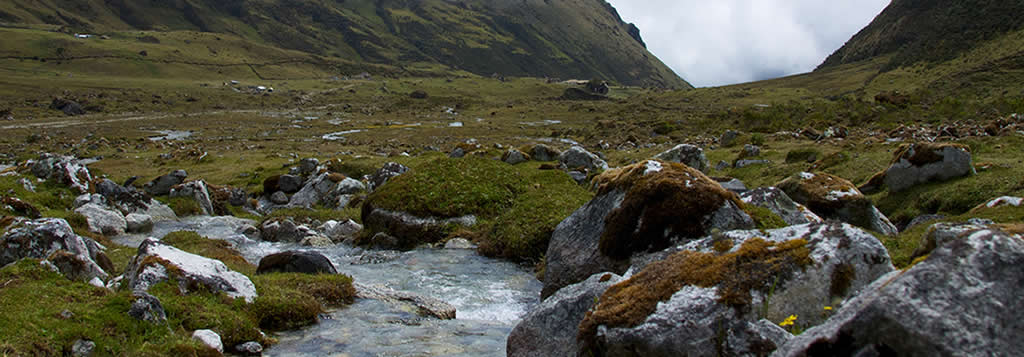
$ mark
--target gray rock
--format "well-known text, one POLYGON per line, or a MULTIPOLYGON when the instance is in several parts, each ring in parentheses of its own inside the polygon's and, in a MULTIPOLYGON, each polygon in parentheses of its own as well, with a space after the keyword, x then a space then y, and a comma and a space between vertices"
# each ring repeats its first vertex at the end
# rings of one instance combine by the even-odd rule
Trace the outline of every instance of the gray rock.
MULTIPOLYGON (((397 259, 401 257, 402 253, 397 251, 389 250, 370 250, 361 254, 357 260, 351 263, 353 265, 369 265, 386 263, 397 259)), ((378 233, 383 235, 385 233, 378 233)))
MULTIPOLYGON (((721 302, 720 295, 721 284, 709 287, 685 286, 673 294, 669 300, 658 303, 656 309, 637 326, 616 327, 598 326, 591 346, 598 355, 653 356, 710 355, 765 355, 786 341, 791 336, 769 321, 782 321, 789 315, 799 315, 798 325, 805 327, 823 322, 827 318, 822 313, 823 307, 851 297, 880 277, 894 270, 886 250, 873 235, 847 224, 831 224, 803 225, 768 231, 733 231, 691 242, 683 246, 670 249, 710 253, 717 252, 715 245, 723 239, 731 241, 733 253, 751 239, 763 239, 770 242, 785 242, 800 238, 806 241, 811 263, 804 266, 793 266, 776 274, 769 293, 751 289, 751 304, 740 309, 721 302)), ((631 280, 622 283, 627 285, 644 274, 659 274, 649 272, 641 266, 633 266, 631 280)), ((585 346, 587 336, 580 335, 585 346)), ((675 256, 669 259, 685 259, 675 256)))
POLYGON ((596 155, 579 146, 575 146, 570 149, 562 153, 559 157, 559 161, 562 166, 569 169, 573 169, 584 168, 588 170, 607 170, 609 167, 606 162, 596 155))
POLYGON ((73 203, 73 207, 77 209, 88 204, 94 204, 103 207, 107 206, 107 200, 102 195, 98 194, 83 194, 76 197, 73 203))
POLYGON ((337 274, 337 270, 327 257, 317 252, 289 251, 264 256, 260 261, 257 270, 257 274, 262 274, 280 272, 312 274, 337 274))
POLYGON ((70 116, 84 115, 86 112, 81 105, 81 104, 75 101, 62 98, 54 98, 51 103, 50 109, 58 110, 62 111, 65 115, 70 116))
POLYGON ((270 201, 275 204, 282 205, 289 203, 289 200, 288 195, 281 191, 277 191, 270 195, 270 201))
POLYGON ((298 168, 299 175, 308 175, 312 174, 316 171, 320 164, 319 160, 315 158, 305 158, 300 161, 298 168))
POLYGON ((258 355, 262 354, 263 346, 257 342, 251 341, 236 346, 235 349, 236 352, 243 355, 258 355))
POLYGON ((733 130, 728 130, 720 137, 719 144, 723 147, 729 147, 733 145, 738 137, 739 133, 733 130))
POLYGON ((904 227, 903 231, 908 230, 922 224, 932 221, 946 218, 946 216, 939 214, 926 214, 914 218, 904 227))
POLYGON ((265 221, 262 225, 262 239, 269 242, 294 243, 298 243, 307 237, 319 235, 316 231, 304 225, 300 225, 289 219, 274 219, 265 221))
POLYGON ((1010 207, 1018 207, 1024 204, 1024 198, 1011 196, 1003 196, 992 200, 978 207, 981 208, 987 208, 1010 207))
POLYGON ((145 184, 143 188, 149 195, 158 196, 168 195, 172 187, 182 184, 188 176, 186 170, 175 170, 175 171, 159 177, 145 184))
POLYGON ((715 169, 719 171, 725 170, 731 167, 731 165, 727 162, 723 160, 721 160, 716 164, 715 169))
POLYGON ((251 280, 245 276, 229 269, 220 261, 188 253, 151 238, 142 242, 136 255, 125 270, 125 278, 130 289, 146 291, 150 287, 160 282, 168 280, 172 275, 178 282, 179 291, 184 295, 199 286, 209 291, 226 293, 229 297, 242 298, 247 302, 251 302, 258 296, 255 287, 251 280), (152 257, 158 259, 146 259, 152 257))
POLYGON ((97 263, 93 262, 87 255, 74 254, 63 250, 58 250, 50 255, 46 258, 60 273, 70 280, 82 282, 92 282, 93 279, 101 279, 99 286, 103 286, 102 279, 106 279, 108 275, 104 269, 97 263))
POLYGON ((586 312, 592 308, 607 288, 621 281, 622 277, 609 273, 601 273, 592 276, 582 282, 565 287, 536 306, 514 327, 507 340, 507 356, 512 357, 547 356, 577 356, 578 352, 576 340, 578 327, 586 312))
POLYGON ((236 229, 236 233, 238 233, 244 236, 249 239, 254 240, 260 240, 262 237, 262 233, 259 228, 249 224, 244 224, 236 229))
POLYGON ((31 181, 26 178, 20 178, 16 183, 21 186, 27 191, 32 192, 36 192, 36 190, 35 186, 31 181))
POLYGON ((369 183, 369 189, 372 191, 383 185, 392 178, 409 171, 409 168, 403 165, 393 162, 389 162, 375 173, 369 177, 368 181, 369 183))
POLYGON ((71 357, 91 357, 96 347, 95 342, 89 340, 79 339, 74 342, 72 346, 71 353, 71 357))
POLYGON ((322 202, 325 197, 332 191, 337 184, 330 179, 330 174, 323 173, 310 180, 296 193, 290 199, 288 206, 295 207, 302 207, 309 208, 322 202))
POLYGON ((736 161, 733 166, 735 168, 742 168, 755 165, 768 165, 772 163, 770 160, 760 160, 742 159, 736 161))
POLYGON ((132 213, 125 216, 127 232, 134 233, 144 233, 151 232, 154 226, 154 221, 152 216, 142 214, 132 213))
POLYGON ((461 158, 465 157, 466 153, 464 149, 460 147, 455 147, 449 154, 449 158, 461 158))
POLYGON ((976 231, 936 249, 927 259, 904 271, 893 272, 877 280, 861 294, 845 304, 825 323, 810 329, 783 345, 773 356, 839 355, 958 356, 1003 356, 1018 355, 1024 348, 1024 340, 1019 337, 1024 303, 1019 294, 1019 286, 1024 280, 1024 240, 988 229, 976 231))
POLYGON ((824 220, 804 206, 792 200, 786 193, 779 189, 774 187, 763 187, 741 194, 741 198, 745 203, 750 204, 767 209, 778 215, 789 225, 797 225, 811 223, 820 223, 824 220))
POLYGON ((445 243, 444 249, 459 250, 473 250, 477 249, 477 246, 473 244, 468 240, 463 238, 453 238, 445 243))
POLYGON ((553 148, 547 145, 541 144, 537 144, 532 147, 529 153, 531 158, 536 161, 547 162, 556 161, 561 154, 559 150, 553 148))
POLYGON ((155 324, 163 324, 167 320, 166 312, 159 299, 143 291, 133 291, 133 301, 128 314, 133 318, 155 324))
POLYGON ((946 181, 956 178, 975 174, 975 170, 972 164, 972 155, 968 147, 960 144, 946 144, 921 143, 903 145, 897 151, 891 165, 885 170, 874 177, 866 184, 861 187, 862 191, 872 193, 879 191, 883 185, 893 192, 900 192, 921 184, 934 181, 946 181))
POLYGON ((682 144, 673 148, 654 157, 654 159, 671 162, 681 163, 706 173, 710 167, 710 165, 702 149, 694 145, 682 144))
POLYGON ((735 193, 740 194, 748 191, 747 186, 741 180, 734 178, 717 178, 716 176, 715 180, 724 188, 735 193))
POLYGON ((577 171, 570 171, 566 173, 578 184, 584 184, 587 180, 587 174, 583 172, 577 171))
POLYGON ((912 254, 911 260, 928 255, 937 248, 964 237, 968 233, 981 230, 986 229, 988 224, 984 222, 966 222, 962 223, 937 223, 930 226, 927 231, 922 237, 917 247, 912 254))
POLYGON ((214 215, 215 213, 213 205, 213 201, 210 194, 209 186, 202 180, 193 181, 173 187, 170 192, 170 198, 179 197, 190 198, 196 201, 202 210, 204 215, 214 215))
POLYGON ((300 176, 290 175, 281 175, 278 181, 279 192, 290 194, 298 192, 299 190, 303 188, 304 178, 300 176))
POLYGON ((197 340, 203 344, 215 350, 220 353, 224 352, 222 343, 220 335, 212 330, 206 329, 200 330, 195 330, 192 335, 192 339, 197 340))
POLYGON ((747 158, 756 157, 760 156, 761 150, 760 146, 749 144, 745 144, 739 155, 740 158, 747 158))
POLYGON ((328 237, 321 235, 317 234, 315 235, 307 236, 298 243, 303 246, 318 248, 325 248, 330 246, 335 243, 328 237))
POLYGON ((418 295, 406 292, 396 291, 384 286, 373 286, 354 283, 357 298, 378 300, 396 304, 409 305, 413 307, 419 315, 426 317, 431 317, 443 320, 451 320, 456 318, 456 307, 437 299, 418 295))
MULTIPOLYGON (((105 257, 102 252, 104 248, 91 239, 76 235, 68 223, 64 219, 49 218, 17 221, 9 226, 0 238, 0 267, 7 265, 23 258, 46 259, 59 252, 64 252, 78 257, 82 265, 78 266, 77 270, 83 272, 92 272, 88 274, 103 279, 107 279, 107 273, 97 261, 105 257)), ((65 276, 75 276, 79 273, 69 274, 65 272, 65 276)))
POLYGON ((92 178, 91 174, 85 164, 73 157, 50 154, 44 154, 37 160, 32 160, 28 164, 32 173, 36 176, 40 178, 52 180, 76 190, 80 193, 86 193, 90 191, 92 178))
POLYGON ((332 221, 324 222, 317 230, 334 242, 338 243, 349 240, 354 239, 356 235, 363 230, 363 226, 352 220, 348 220, 345 222, 332 221))
POLYGON ((514 165, 525 162, 529 161, 530 159, 527 155, 520 151, 516 149, 510 149, 504 153, 502 157, 502 161, 509 164, 514 165))
POLYGON ((384 232, 396 239, 395 245, 381 245, 385 248, 411 249, 421 244, 429 244, 438 242, 444 239, 452 226, 459 226, 470 227, 476 225, 477 221, 476 217, 472 215, 452 218, 420 217, 405 212, 393 211, 377 208, 364 204, 362 214, 362 220, 365 228, 372 232, 384 232))

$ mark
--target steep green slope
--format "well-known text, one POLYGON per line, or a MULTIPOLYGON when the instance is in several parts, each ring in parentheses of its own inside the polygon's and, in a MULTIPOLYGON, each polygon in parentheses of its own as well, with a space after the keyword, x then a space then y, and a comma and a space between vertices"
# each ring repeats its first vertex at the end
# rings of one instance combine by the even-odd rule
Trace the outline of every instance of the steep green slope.
POLYGON ((874 21, 856 35, 841 48, 826 59, 819 69, 829 68, 886 55, 892 56, 884 67, 884 71, 921 62, 936 63, 952 60, 984 42, 995 39, 1017 30, 1024 29, 1024 1, 990 0, 894 0, 874 21))
POLYGON ((438 64, 483 75, 492 75, 574 78, 603 78, 629 85, 687 88, 692 87, 646 50, 636 27, 625 23, 605 0, 528 0, 515 2, 476 0, 185 0, 166 1, 146 0, 10 0, 0 3, 0 20, 9 24, 47 24, 63 26, 64 31, 99 33, 130 30, 215 32, 235 35, 248 40, 277 47, 355 61, 402 66, 421 64, 438 64))

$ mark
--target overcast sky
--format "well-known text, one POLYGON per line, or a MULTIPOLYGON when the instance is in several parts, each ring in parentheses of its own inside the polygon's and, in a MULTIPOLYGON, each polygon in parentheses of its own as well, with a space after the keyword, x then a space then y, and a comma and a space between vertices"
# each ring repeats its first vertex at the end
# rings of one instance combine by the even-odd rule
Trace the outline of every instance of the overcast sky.
POLYGON ((618 10, 624 21, 636 23, 649 50, 690 83, 699 87, 724 85, 772 78, 811 71, 829 55, 870 22, 888 4, 888 0, 608 0, 618 10))

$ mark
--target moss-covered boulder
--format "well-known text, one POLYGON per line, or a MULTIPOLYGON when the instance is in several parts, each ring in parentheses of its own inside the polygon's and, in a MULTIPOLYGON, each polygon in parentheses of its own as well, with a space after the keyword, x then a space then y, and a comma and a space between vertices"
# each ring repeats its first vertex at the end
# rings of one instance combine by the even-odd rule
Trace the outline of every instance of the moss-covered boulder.
POLYGON ((801 172, 784 180, 776 185, 795 201, 806 206, 822 218, 839 220, 856 226, 892 236, 898 234, 898 229, 890 222, 888 218, 875 207, 872 201, 861 193, 850 181, 830 174, 801 172))
POLYGON ((886 187, 892 192, 900 192, 921 184, 933 181, 946 181, 956 178, 974 174, 975 170, 972 164, 972 154, 970 148, 962 144, 940 143, 917 143, 901 145, 895 153, 889 167, 871 178, 868 183, 860 187, 861 191, 871 194, 886 187))
POLYGON ((65 276, 77 280, 89 281, 93 278, 106 279, 109 272, 102 268, 109 260, 103 252, 104 248, 91 239, 77 235, 65 220, 54 218, 45 218, 34 220, 12 219, 10 224, 0 237, 0 267, 25 258, 44 259, 53 259, 67 263, 56 265, 65 276))
POLYGON ((813 223, 821 223, 823 220, 817 215, 805 206, 795 202, 783 191, 775 187, 764 187, 749 191, 740 194, 744 203, 768 210, 777 215, 783 220, 786 225, 795 225, 813 223))
POLYGON ((699 171, 681 164, 650 160, 640 163, 608 171, 594 179, 594 186, 597 196, 557 226, 547 251, 547 268, 542 296, 547 297, 562 287, 581 281, 594 274, 606 271, 622 274, 628 266, 630 257, 635 253, 661 250, 675 242, 707 236, 713 229, 726 230, 755 228, 755 222, 744 210, 739 197, 699 171))
POLYGON ((173 279, 178 282, 178 288, 182 294, 197 291, 225 292, 229 297, 244 299, 251 303, 257 296, 256 287, 249 278, 228 268, 223 262, 189 253, 154 239, 147 239, 140 246, 137 254, 125 270, 124 280, 128 288, 134 290, 147 290, 159 283, 173 279))
POLYGON ((708 237, 665 252, 667 258, 644 265, 634 265, 632 277, 609 288, 580 324, 578 339, 581 355, 624 356, 656 356, 767 355, 792 336, 775 324, 787 320, 800 329, 826 321, 829 310, 878 278, 894 269, 883 245, 871 234, 847 224, 830 223, 796 226, 768 231, 734 231, 708 237))

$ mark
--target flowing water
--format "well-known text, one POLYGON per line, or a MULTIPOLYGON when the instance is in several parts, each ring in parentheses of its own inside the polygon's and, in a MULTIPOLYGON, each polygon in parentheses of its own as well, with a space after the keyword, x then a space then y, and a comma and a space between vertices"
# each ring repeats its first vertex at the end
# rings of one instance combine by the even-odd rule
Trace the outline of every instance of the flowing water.
POLYGON ((280 342, 264 351, 267 356, 504 356, 507 335, 518 321, 539 299, 541 283, 534 278, 530 270, 517 265, 480 256, 471 250, 419 249, 407 252, 368 251, 345 245, 322 248, 301 247, 297 245, 254 241, 236 233, 236 228, 253 222, 230 217, 193 217, 177 221, 157 222, 153 232, 147 235, 127 235, 115 239, 120 244, 137 245, 148 236, 160 238, 173 231, 189 230, 210 238, 231 241, 252 264, 269 254, 287 250, 312 250, 322 253, 334 263, 340 273, 352 276, 356 282, 365 285, 385 285, 393 289, 438 299, 457 307, 456 320, 440 320, 421 317, 409 308, 375 300, 359 299, 353 305, 331 312, 317 324, 303 329, 276 334, 280 342))

